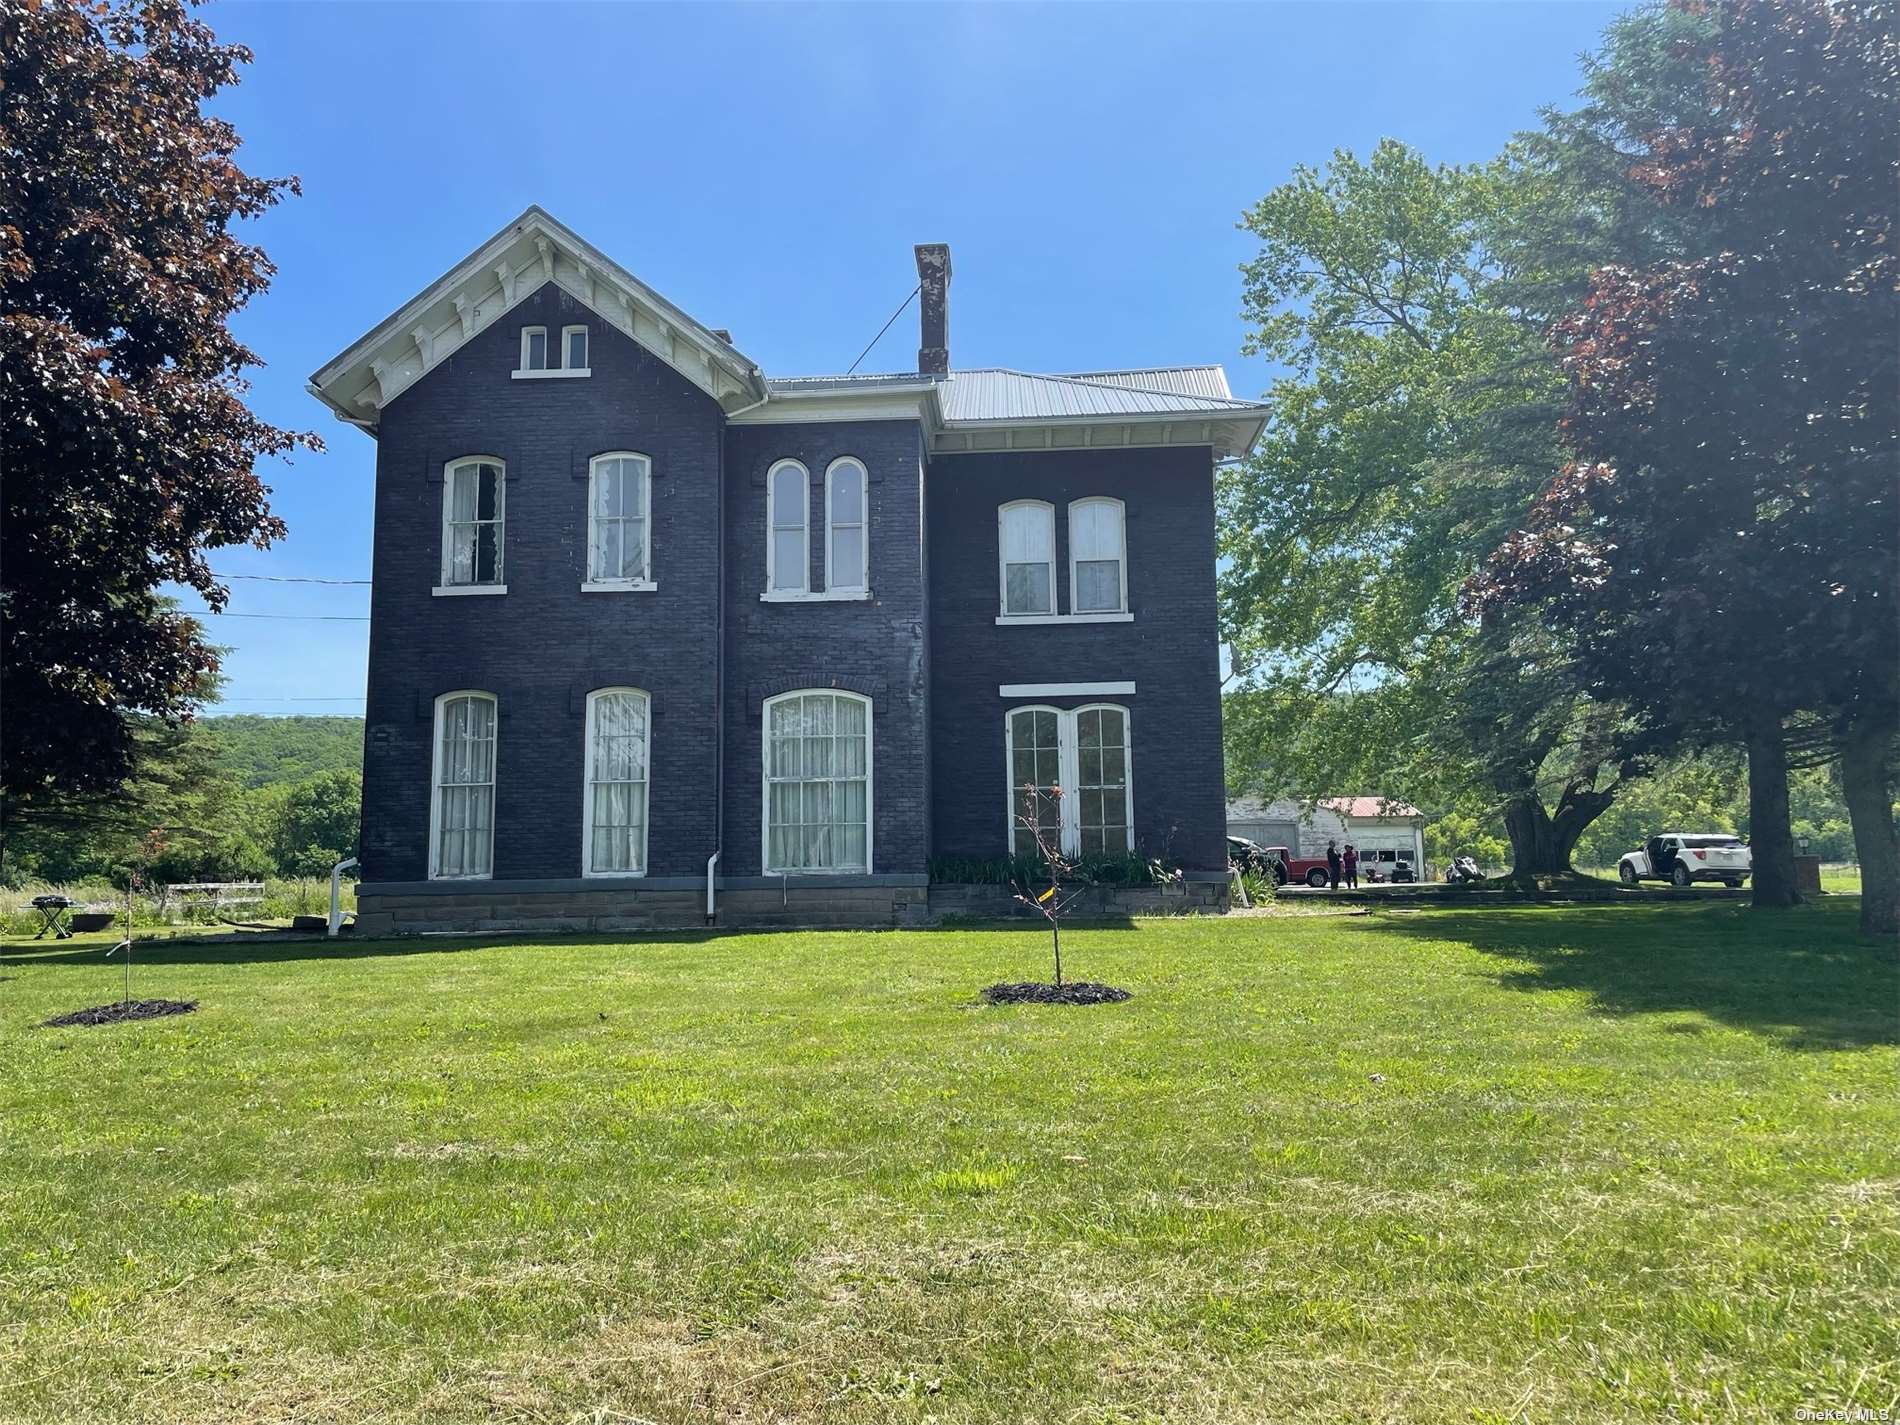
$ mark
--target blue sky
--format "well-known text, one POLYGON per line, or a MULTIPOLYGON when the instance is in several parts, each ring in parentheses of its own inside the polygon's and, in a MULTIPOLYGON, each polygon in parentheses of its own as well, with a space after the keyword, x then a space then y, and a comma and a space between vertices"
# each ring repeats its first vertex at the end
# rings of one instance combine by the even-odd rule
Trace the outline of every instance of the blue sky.
MULTIPOLYGON (((199 13, 223 36, 257 52, 241 86, 216 102, 246 140, 240 158, 254 174, 301 176, 304 193, 246 229, 280 268, 272 290, 237 318, 237 332, 268 364, 254 376, 253 406, 271 422, 321 433, 329 450, 264 472, 291 534, 271 551, 221 550, 212 563, 224 573, 366 580, 370 566, 374 442, 336 421, 303 389, 307 376, 533 201, 538 202, 777 376, 843 371, 913 286, 912 243, 945 240, 952 246, 951 362, 1041 371, 1221 361, 1237 394, 1259 395, 1273 373, 1242 354, 1238 267, 1251 253, 1237 216, 1297 165, 1394 135, 1440 161, 1479 161, 1577 87, 1577 63, 1617 6, 1524 2, 1500 4, 634 6, 618 4, 210 4, 199 13)), ((227 654, 224 711, 360 713, 367 633, 365 622, 209 619, 227 654)), ((368 611, 363 587, 237 580, 231 611, 349 618, 368 611)), ((914 309, 894 324, 862 370, 910 369, 917 343, 914 309)))

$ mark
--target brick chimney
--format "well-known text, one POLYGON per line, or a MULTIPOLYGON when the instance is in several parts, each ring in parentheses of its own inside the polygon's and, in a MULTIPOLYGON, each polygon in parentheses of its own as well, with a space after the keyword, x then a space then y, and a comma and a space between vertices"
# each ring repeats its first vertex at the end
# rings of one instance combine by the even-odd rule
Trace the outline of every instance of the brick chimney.
POLYGON ((948 244, 916 244, 914 252, 920 283, 920 348, 918 354, 918 371, 927 375, 944 376, 949 372, 947 329, 948 289, 951 277, 951 262, 948 244))

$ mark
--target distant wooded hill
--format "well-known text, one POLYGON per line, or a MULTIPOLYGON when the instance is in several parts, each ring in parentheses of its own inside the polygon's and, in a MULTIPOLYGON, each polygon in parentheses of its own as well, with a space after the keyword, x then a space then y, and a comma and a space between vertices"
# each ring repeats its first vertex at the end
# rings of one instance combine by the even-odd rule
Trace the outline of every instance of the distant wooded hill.
POLYGON ((364 722, 360 717, 332 716, 300 716, 223 715, 203 717, 197 724, 218 768, 248 789, 301 782, 318 773, 337 770, 361 772, 364 722))

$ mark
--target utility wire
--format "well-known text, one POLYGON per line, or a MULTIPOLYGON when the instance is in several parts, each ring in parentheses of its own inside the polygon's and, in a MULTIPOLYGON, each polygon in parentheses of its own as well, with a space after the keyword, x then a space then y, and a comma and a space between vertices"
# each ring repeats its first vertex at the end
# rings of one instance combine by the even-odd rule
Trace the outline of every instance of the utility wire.
POLYGON ((245 696, 245 697, 220 698, 214 706, 235 702, 283 701, 306 702, 362 702, 366 700, 362 695, 354 698, 330 696, 303 697, 297 696, 245 696))
POLYGON ((278 576, 226 573, 213 571, 214 577, 220 579, 332 585, 368 586, 373 582, 368 579, 338 579, 304 576, 278 576))
POLYGON ((904 300, 859 356, 847 370, 846 375, 851 375, 883 336, 921 290, 921 281, 904 300))
POLYGON ((181 610, 184 615, 190 617, 212 617, 269 620, 324 621, 339 621, 370 622, 368 616, 294 615, 285 614, 229 612, 205 610, 181 610))

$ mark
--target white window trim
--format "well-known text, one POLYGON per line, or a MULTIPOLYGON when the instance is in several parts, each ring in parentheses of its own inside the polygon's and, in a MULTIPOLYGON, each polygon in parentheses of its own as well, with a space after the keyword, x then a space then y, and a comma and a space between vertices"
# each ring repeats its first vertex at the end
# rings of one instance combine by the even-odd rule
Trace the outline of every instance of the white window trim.
POLYGON ((853 456, 844 456, 833 460, 826 468, 824 496, 825 518, 825 581, 827 594, 838 593, 861 596, 868 592, 870 581, 869 504, 869 473, 863 461, 853 456), (832 573, 834 514, 832 491, 834 473, 845 466, 857 470, 860 496, 857 526, 861 534, 861 578, 859 582, 846 585, 836 585, 832 573))
POLYGON ((581 592, 652 591, 658 587, 652 576, 652 522, 651 499, 652 461, 645 453, 628 450, 619 450, 599 453, 590 458, 587 485, 587 510, 584 534, 588 575, 581 583, 581 592), (592 575, 596 502, 596 481, 600 463, 609 460, 635 460, 642 466, 640 516, 643 543, 641 566, 647 573, 639 579, 595 579, 592 575))
POLYGON ((1000 615, 994 621, 998 626, 1014 625, 1033 626, 1102 623, 1131 623, 1135 621, 1132 612, 1105 614, 1015 615, 1000 615))
POLYGON ((653 726, 651 696, 645 689, 628 686, 612 686, 593 690, 587 696, 585 705, 582 794, 582 846, 581 869, 583 878, 622 880, 646 877, 649 861, 653 756, 653 726), (642 819, 642 840, 640 854, 640 869, 635 871, 596 871, 591 869, 593 828, 592 804, 595 715, 597 700, 605 695, 637 695, 645 705, 645 736, 644 763, 647 774, 645 784, 646 803, 642 819))
POLYGON ((495 833, 498 828, 499 796, 499 704, 495 694, 479 689, 463 689, 443 693, 435 699, 431 727, 432 742, 428 862, 428 878, 432 881, 480 881, 493 879, 495 833), (485 699, 494 707, 495 734, 490 786, 494 791, 490 822, 489 872, 481 875, 448 876, 440 871, 442 719, 445 706, 452 701, 470 697, 485 699))
POLYGON ((1089 496, 1070 502, 1067 511, 1069 542, 1069 601, 1070 617, 1076 619, 1126 614, 1128 610, 1128 571, 1125 503, 1118 498, 1106 496, 1089 496), (1118 603, 1115 609, 1079 611, 1076 546, 1075 541, 1075 519, 1078 508, 1090 505, 1114 506, 1118 533, 1118 603))
POLYGON ((570 375, 581 376, 591 375, 591 331, 586 323, 565 325, 561 330, 561 368, 570 375), (571 367, 567 365, 569 350, 569 337, 576 332, 582 333, 586 340, 587 345, 588 363, 579 367, 571 367))
POLYGON ((758 717, 761 740, 761 819, 760 868, 763 875, 786 877, 873 874, 875 850, 875 766, 874 706, 871 697, 844 689, 830 688, 802 688, 785 691, 764 700, 758 717), (863 871, 811 868, 770 870, 770 810, 771 764, 770 713, 773 706, 788 699, 813 694, 849 698, 862 704, 865 711, 866 856, 863 871))
POLYGON ((868 601, 873 597, 869 589, 852 589, 843 591, 779 592, 768 591, 760 595, 760 601, 767 603, 803 603, 868 601))
POLYGON ((547 346, 548 331, 546 327, 541 325, 527 325, 520 329, 518 364, 516 375, 540 375, 555 365, 551 361, 544 368, 530 368, 529 363, 529 344, 531 335, 538 334, 542 337, 544 358, 552 355, 547 346))
POLYGON ((432 591, 436 596, 506 594, 507 463, 497 456, 476 454, 459 456, 445 462, 441 520, 439 581, 432 591), (500 530, 497 546, 498 569, 505 577, 498 583, 454 585, 450 581, 452 558, 451 534, 454 476, 456 470, 466 464, 492 464, 500 471, 500 477, 497 483, 497 520, 500 530))
POLYGON ((1022 712, 1045 711, 1056 715, 1058 722, 1058 786, 1063 790, 1058 802, 1061 849, 1064 855, 1077 856, 1080 848, 1079 741, 1077 719, 1082 712, 1103 709, 1118 711, 1124 719, 1123 771, 1127 825, 1127 853, 1134 853, 1135 819, 1132 767, 1133 732, 1131 711, 1123 704, 1096 701, 1069 709, 1035 702, 1005 709, 1006 855, 1015 855, 1015 830, 1020 808, 1018 799, 1021 789, 1014 784, 1013 718, 1022 712))
POLYGON ((999 684, 998 691, 1000 696, 1018 698, 1130 695, 1136 694, 1136 683, 1132 681, 1100 681, 1032 684, 999 684))
POLYGON ((591 376, 591 368, 548 368, 535 370, 517 369, 511 373, 512 379, 547 379, 582 378, 591 376))
POLYGON ((810 596, 810 502, 811 486, 809 469, 797 459, 786 458, 774 462, 768 469, 766 476, 766 601, 781 601, 810 596), (779 589, 776 580, 775 495, 776 479, 779 471, 788 468, 795 469, 800 473, 803 492, 800 529, 802 557, 799 582, 796 588, 779 589))
POLYGON ((1008 501, 999 506, 997 510, 999 602, 998 623, 1025 621, 1052 622, 1062 617, 1057 608, 1056 561, 1054 505, 1046 501, 1030 499, 1008 501), (1010 562, 1007 556, 1005 525, 1008 512, 1020 508, 1035 508, 1046 512, 1048 533, 1048 584, 1051 606, 1049 614, 1010 614, 1008 606, 1007 568, 1010 562))

